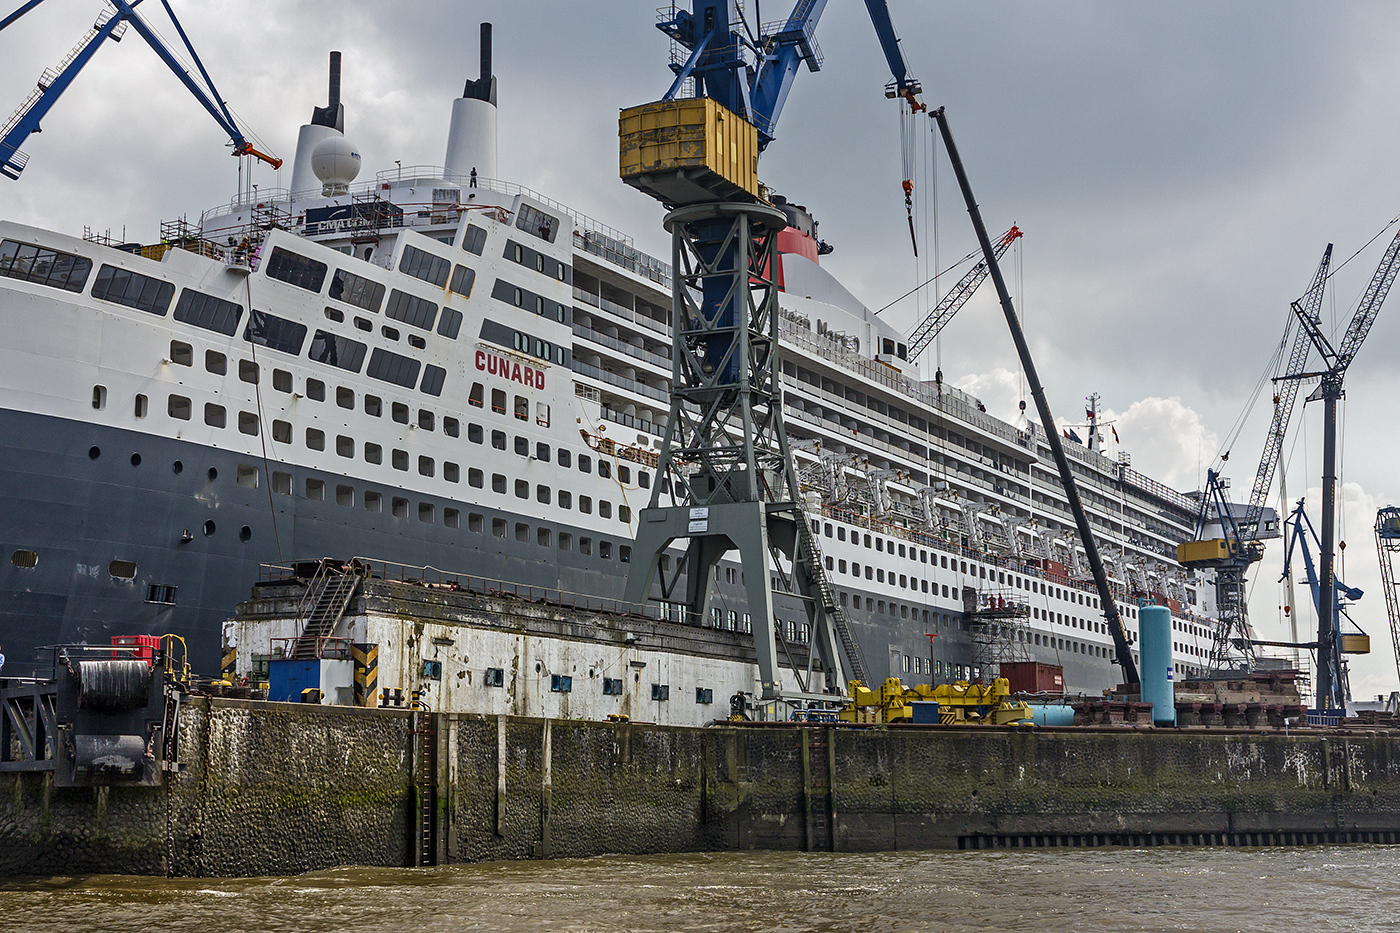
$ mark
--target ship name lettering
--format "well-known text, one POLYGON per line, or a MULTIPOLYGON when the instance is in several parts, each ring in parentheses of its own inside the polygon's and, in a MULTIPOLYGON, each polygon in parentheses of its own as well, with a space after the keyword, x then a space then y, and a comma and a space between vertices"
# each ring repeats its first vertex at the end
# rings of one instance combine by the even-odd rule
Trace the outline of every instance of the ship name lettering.
POLYGON ((476 368, 480 371, 536 389, 544 389, 545 375, 543 370, 517 362, 504 355, 487 353, 486 351, 477 349, 474 358, 476 368))

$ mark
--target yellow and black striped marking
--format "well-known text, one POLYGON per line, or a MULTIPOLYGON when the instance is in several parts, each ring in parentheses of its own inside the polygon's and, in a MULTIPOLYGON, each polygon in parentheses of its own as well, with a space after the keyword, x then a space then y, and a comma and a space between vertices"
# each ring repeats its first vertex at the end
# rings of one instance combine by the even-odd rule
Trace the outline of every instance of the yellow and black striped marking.
POLYGON ((223 655, 221 665, 221 674, 223 679, 231 683, 236 683, 237 665, 237 648, 227 648, 223 655))
POLYGON ((352 655, 354 663, 354 696, 356 705, 365 706, 372 706, 376 703, 378 691, 377 686, 377 668, 379 648, 377 644, 357 644, 352 644, 352 655))

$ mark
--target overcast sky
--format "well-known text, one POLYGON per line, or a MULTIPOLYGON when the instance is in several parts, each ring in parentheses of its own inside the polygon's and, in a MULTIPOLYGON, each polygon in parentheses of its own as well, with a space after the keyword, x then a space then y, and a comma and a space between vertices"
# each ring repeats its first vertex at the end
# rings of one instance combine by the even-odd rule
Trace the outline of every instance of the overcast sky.
MULTIPOLYGON (((987 223, 996 233, 1017 222, 1026 236, 1004 264, 1056 416, 1082 420, 1084 396, 1097 391, 1136 467, 1184 490, 1197 488, 1246 405, 1327 242, 1336 243, 1334 267, 1377 235, 1400 211, 1399 5, 1391 3, 1215 2, 890 2, 906 55, 930 105, 944 105, 987 223)), ((226 100, 252 136, 289 161, 278 175, 260 166, 254 179, 263 187, 287 186, 297 129, 324 100, 327 52, 343 50, 347 134, 365 157, 361 181, 394 164, 442 164, 450 102, 477 71, 478 22, 493 21, 500 108, 500 174, 632 235, 641 249, 666 257, 660 207, 616 179, 616 115, 621 108, 660 98, 670 82, 668 40, 654 28, 656 0, 461 2, 334 0, 177 0, 173 4, 226 100)), ((929 275, 935 227, 943 266, 976 247, 946 159, 931 152, 928 120, 917 121, 920 260, 912 256, 901 194, 900 119, 882 91, 889 74, 862 2, 831 0, 817 34, 826 60, 821 73, 800 73, 759 173, 768 185, 810 208, 835 251, 822 261, 873 309, 883 307, 929 275)), ((236 167, 220 131, 133 31, 101 50, 24 148, 32 160, 19 182, 0 179, 0 216, 78 234, 86 227, 135 240, 155 240, 160 219, 197 215, 236 193, 236 167)), ((1353 612, 1378 649, 1353 663, 1353 691, 1360 699, 1398 685, 1371 530, 1376 508, 1400 498, 1394 400, 1400 365, 1399 295, 1381 314, 1349 374, 1344 415, 1346 581, 1369 591, 1353 612)), ((945 331, 935 354, 948 379, 981 394, 992 413, 1012 421, 1022 388, 1014 351, 988 286, 945 331)), ((0 35, 0 108, 9 113, 82 36, 101 7, 95 0, 50 0, 0 35)), ((1288 477, 1289 495, 1320 498, 1320 406, 1298 404, 1288 477)), ((1323 317, 1344 327, 1394 228, 1335 275, 1323 317)), ((1284 637, 1278 542, 1252 579, 1251 615, 1264 637, 1284 637)), ((1270 414, 1266 396, 1234 446, 1227 471, 1242 499, 1252 482, 1270 414)), ((913 328, 927 304, 909 298, 884 313, 901 329, 913 328)), ((141 9, 164 36, 177 38, 156 4, 141 9)), ((792 5, 769 0, 758 5, 765 20, 781 18, 792 5)))

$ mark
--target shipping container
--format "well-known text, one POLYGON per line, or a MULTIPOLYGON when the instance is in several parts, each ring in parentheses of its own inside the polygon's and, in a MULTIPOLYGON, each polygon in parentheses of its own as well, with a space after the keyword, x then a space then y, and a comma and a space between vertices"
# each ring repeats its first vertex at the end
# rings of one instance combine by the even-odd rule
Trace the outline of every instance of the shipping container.
POLYGON ((1030 661, 1022 662, 1001 662, 1000 667, 1000 676, 1007 678, 1012 694, 1031 693, 1064 693, 1063 670, 1062 666, 1030 661))

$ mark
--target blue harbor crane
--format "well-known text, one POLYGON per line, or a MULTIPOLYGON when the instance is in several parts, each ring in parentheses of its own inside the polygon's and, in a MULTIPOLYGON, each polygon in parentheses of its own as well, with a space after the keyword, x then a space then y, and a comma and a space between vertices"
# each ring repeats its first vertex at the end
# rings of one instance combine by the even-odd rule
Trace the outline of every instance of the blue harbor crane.
MULTIPOLYGON (((668 17, 656 26, 689 53, 671 66, 676 78, 662 99, 669 101, 680 97, 689 79, 693 85, 694 97, 709 97, 754 125, 758 131, 758 148, 761 153, 775 138, 777 122, 800 66, 805 64, 810 72, 820 71, 824 59, 814 34, 827 0, 799 0, 786 20, 765 24, 749 24, 729 0, 695 0, 689 12, 673 3, 668 17), (738 23, 730 22, 731 9, 741 18, 738 23)), ((893 76, 886 88, 886 97, 904 99, 916 113, 926 108, 919 99, 921 84, 911 76, 885 0, 866 0, 866 7, 893 76)))
MULTIPOLYGON (((657 25, 673 42, 673 81, 661 100, 623 111, 619 122, 621 178, 669 208, 665 223, 673 238, 672 314, 673 392, 658 470, 672 482, 656 484, 642 514, 626 590, 627 602, 641 603, 659 580, 662 598, 696 621, 710 617, 710 574, 726 552, 740 552, 764 700, 819 702, 847 686, 841 675, 867 680, 864 660, 824 569, 819 545, 809 526, 783 420, 778 353, 778 289, 773 280, 777 235, 788 226, 787 216, 762 196, 757 180, 758 155, 775 139, 777 121, 801 65, 818 72, 824 60, 814 34, 826 0, 798 0, 785 20, 752 24, 731 0, 693 0, 688 10, 673 4, 657 25), (796 691, 780 683, 773 599, 775 589, 796 595, 808 616, 813 636, 805 677, 795 663, 796 691), (677 539, 687 539, 687 557, 668 577, 666 549, 677 539), (685 595, 672 596, 685 566, 685 595), (821 682, 814 676, 816 659, 821 662, 821 682)), ((911 76, 883 0, 866 2, 893 76, 886 93, 920 110, 919 85, 911 76)))
MULTIPOLYGON (((778 120, 800 65, 812 72, 820 71, 824 59, 814 33, 828 0, 798 0, 787 19, 765 24, 749 24, 743 17, 743 9, 725 0, 695 0, 690 12, 672 5, 670 15, 656 25, 687 53, 671 64, 676 77, 662 100, 675 100, 691 84, 695 97, 710 97, 757 128, 759 154, 774 140, 778 120), (731 8, 740 21, 730 22, 731 8)), ((911 74, 885 1, 866 0, 865 5, 893 78, 885 87, 886 98, 904 100, 911 113, 925 112, 921 85, 911 74)), ((913 183, 908 163, 902 185, 911 239, 917 256, 913 209, 913 183)), ((911 129, 902 124, 907 151, 911 129)))
MULTIPOLYGON (((1296 548, 1303 558, 1306 581, 1312 594, 1314 606, 1320 619, 1324 614, 1323 591, 1309 542, 1320 547, 1317 534, 1304 510, 1305 499, 1299 499, 1291 517, 1286 524, 1291 525, 1282 576, 1286 579, 1291 572, 1291 563, 1296 548)), ((1336 645, 1338 653, 1369 653, 1369 639, 1350 618, 1347 607, 1364 596, 1361 589, 1348 586, 1334 576, 1331 588, 1332 594, 1327 610, 1338 626, 1336 645), (1346 631, 1340 629, 1343 618, 1346 622, 1346 631)), ((1319 697, 1318 710, 1344 710, 1350 697, 1346 665, 1338 658, 1335 663, 1326 703, 1319 697)), ((1254 641, 1255 644, 1310 648, 1320 651, 1325 643, 1320 637, 1318 641, 1298 644, 1282 642, 1254 641)), ((1321 666, 1321 657, 1319 653, 1319 670, 1321 666)))
MULTIPOLYGON (((185 85, 231 139, 235 156, 250 155, 278 169, 282 161, 255 148, 245 137, 214 85, 168 1, 161 1, 201 76, 203 84, 197 81, 135 10, 142 0, 109 0, 110 9, 104 9, 92 28, 73 50, 54 68, 45 70, 37 82, 37 87, 0 130, 0 174, 17 180, 29 159, 19 148, 31 134, 39 132, 41 121, 105 41, 119 42, 129 26, 137 32, 185 85)), ((1 32, 44 1, 29 0, 18 9, 0 21, 1 32)))

